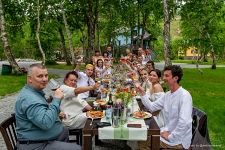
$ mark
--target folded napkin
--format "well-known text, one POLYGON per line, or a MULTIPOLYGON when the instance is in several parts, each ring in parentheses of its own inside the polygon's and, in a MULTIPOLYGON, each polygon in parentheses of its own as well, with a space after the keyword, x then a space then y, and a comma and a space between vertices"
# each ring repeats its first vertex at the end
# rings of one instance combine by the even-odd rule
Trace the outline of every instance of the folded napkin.
MULTIPOLYGON (((98 129, 99 139, 111 139, 128 140, 143 140, 143 141, 147 140, 147 126, 145 124, 144 120, 142 119, 129 118, 127 123, 117 128, 114 128, 111 126, 100 128, 98 129), (127 124, 141 124, 141 128, 129 128, 128 129, 127 124)), ((103 117, 101 121, 103 122, 107 121, 103 117)))

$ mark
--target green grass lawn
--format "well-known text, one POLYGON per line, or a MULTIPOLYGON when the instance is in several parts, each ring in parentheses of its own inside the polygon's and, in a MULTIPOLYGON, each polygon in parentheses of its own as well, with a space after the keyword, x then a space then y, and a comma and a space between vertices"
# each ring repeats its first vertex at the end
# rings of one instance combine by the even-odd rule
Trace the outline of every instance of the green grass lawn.
MULTIPOLYGON (((18 92, 26 83, 26 75, 22 75, 18 76, 14 75, 0 75, 0 97, 9 94, 16 92, 18 92)), ((49 76, 49 80, 51 78, 59 78, 59 76, 57 75, 50 74, 49 76)))
MULTIPOLYGON (((196 69, 184 69, 184 76, 181 82, 182 86, 190 92, 192 96, 193 100, 193 105, 207 113, 208 119, 208 127, 211 141, 214 149, 216 150, 225 149, 225 126, 224 128, 225 122, 225 100, 224 102, 225 94, 224 90, 225 88, 225 79, 224 81, 225 68, 217 68, 216 70, 206 69, 202 69, 204 74, 200 74, 196 69)), ((0 76, 0 96, 18 91, 23 87, 26 82, 26 76, 0 76)), ((57 77, 52 77, 55 78, 57 77)))
MULTIPOLYGON (((74 68, 74 66, 72 65, 61 64, 57 64, 55 65, 46 65, 48 69, 49 68, 60 69, 69 70, 73 70, 74 68)), ((86 65, 80 65, 80 70, 84 70, 85 66, 86 65)))
MULTIPOLYGON (((196 64, 196 60, 172 60, 173 63, 183 63, 192 64, 196 64)), ((212 65, 212 60, 208 60, 208 62, 199 62, 200 65, 212 65)), ((218 65, 225 65, 225 61, 220 60, 215 63, 218 65)))
POLYGON ((46 65, 48 69, 49 68, 60 69, 70 70, 73 70, 73 66, 71 65, 59 64, 55 64, 57 65, 46 65))
POLYGON ((13 93, 19 91, 26 83, 26 76, 24 75, 19 76, 13 75, 0 75, 0 96, 4 96, 4 95, 13 93))
POLYGON ((202 75, 195 69, 184 69, 184 76, 181 83, 183 87, 187 89, 191 94, 193 99, 193 105, 197 107, 207 113, 208 121, 208 126, 210 137, 212 144, 216 146, 212 147, 216 150, 223 149, 225 148, 225 100, 224 102, 225 94, 224 90, 225 88, 225 79, 224 81, 225 68, 217 68, 216 70, 208 69, 201 69, 203 70, 203 74, 202 75))

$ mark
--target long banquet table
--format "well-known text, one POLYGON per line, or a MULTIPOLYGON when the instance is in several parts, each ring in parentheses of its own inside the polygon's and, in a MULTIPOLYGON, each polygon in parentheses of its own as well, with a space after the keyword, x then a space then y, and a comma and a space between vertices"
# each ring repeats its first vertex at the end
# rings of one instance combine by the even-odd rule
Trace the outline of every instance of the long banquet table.
MULTIPOLYGON (((149 126, 148 131, 148 136, 151 136, 151 149, 154 150, 159 150, 160 148, 160 130, 153 116, 145 120, 145 124, 149 126)), ((92 125, 92 126, 90 125, 91 121, 91 119, 88 119, 83 129, 83 142, 82 146, 83 150, 92 150, 92 144, 93 146, 92 139, 95 135, 98 135, 98 128, 96 126, 92 125)), ((138 104, 141 109, 144 110, 146 109, 144 107, 140 100, 138 100, 138 104)), ((99 120, 101 119, 97 119, 93 121, 93 125, 94 124, 101 121, 99 120)))

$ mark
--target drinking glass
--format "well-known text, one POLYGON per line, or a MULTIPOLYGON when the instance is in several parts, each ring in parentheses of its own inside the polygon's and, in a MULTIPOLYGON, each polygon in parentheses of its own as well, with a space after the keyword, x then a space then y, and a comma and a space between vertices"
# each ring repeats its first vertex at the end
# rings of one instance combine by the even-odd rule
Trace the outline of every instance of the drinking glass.
POLYGON ((119 113, 120 115, 120 110, 121 109, 117 108, 114 107, 112 111, 113 111, 113 113, 112 117, 113 115, 112 120, 112 126, 115 128, 119 127, 120 116, 119 113))
POLYGON ((53 78, 49 80, 48 84, 51 90, 54 91, 60 87, 59 83, 55 80, 53 78))

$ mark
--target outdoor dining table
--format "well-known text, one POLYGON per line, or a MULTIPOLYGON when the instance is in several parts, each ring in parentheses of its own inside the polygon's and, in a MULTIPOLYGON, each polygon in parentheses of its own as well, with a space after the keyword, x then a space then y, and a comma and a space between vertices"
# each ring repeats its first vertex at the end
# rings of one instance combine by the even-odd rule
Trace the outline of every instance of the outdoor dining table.
MULTIPOLYGON (((92 138, 96 135, 98 135, 98 129, 94 124, 101 121, 101 119, 96 119, 94 120, 92 125, 90 125, 91 121, 91 119, 88 119, 83 129, 83 142, 82 146, 83 150, 92 150, 93 143, 92 142, 92 138)), ((160 130, 153 116, 144 120, 146 125, 150 126, 149 127, 147 131, 148 136, 152 137, 151 138, 151 149, 154 150, 159 150, 160 148, 160 130)), ((138 104, 141 110, 145 110, 145 109, 140 99, 139 100, 137 99, 138 104)))

